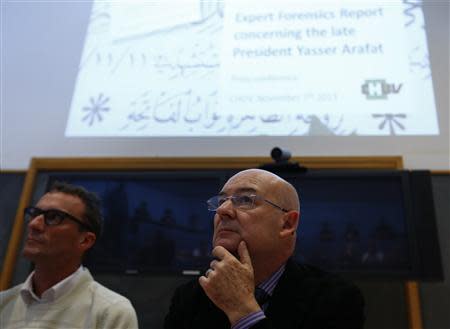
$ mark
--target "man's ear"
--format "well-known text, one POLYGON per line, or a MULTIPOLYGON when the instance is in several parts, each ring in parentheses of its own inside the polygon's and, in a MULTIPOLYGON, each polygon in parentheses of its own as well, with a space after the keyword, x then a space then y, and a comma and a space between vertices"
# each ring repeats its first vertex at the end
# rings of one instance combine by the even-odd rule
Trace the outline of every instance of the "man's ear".
POLYGON ((83 232, 83 233, 80 238, 79 243, 80 248, 84 251, 85 251, 91 248, 94 244, 96 240, 96 235, 92 232, 83 232))
POLYGON ((280 237, 283 238, 291 235, 295 235, 297 228, 299 220, 299 212, 294 210, 292 210, 285 214, 283 220, 283 224, 282 229, 280 232, 280 237))

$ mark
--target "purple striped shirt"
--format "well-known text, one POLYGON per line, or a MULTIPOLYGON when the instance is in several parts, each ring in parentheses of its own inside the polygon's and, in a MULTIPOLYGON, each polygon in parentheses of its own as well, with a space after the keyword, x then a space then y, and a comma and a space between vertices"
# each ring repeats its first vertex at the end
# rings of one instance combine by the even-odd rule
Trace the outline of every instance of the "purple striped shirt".
MULTIPOLYGON (((266 317, 263 310, 267 309, 267 301, 262 307, 264 309, 259 311, 254 312, 247 315, 242 318, 231 327, 231 329, 247 329, 266 317)), ((265 281, 261 283, 258 287, 262 289, 270 296, 272 296, 274 290, 281 276, 284 272, 285 268, 285 263, 282 267, 273 274, 265 281)))

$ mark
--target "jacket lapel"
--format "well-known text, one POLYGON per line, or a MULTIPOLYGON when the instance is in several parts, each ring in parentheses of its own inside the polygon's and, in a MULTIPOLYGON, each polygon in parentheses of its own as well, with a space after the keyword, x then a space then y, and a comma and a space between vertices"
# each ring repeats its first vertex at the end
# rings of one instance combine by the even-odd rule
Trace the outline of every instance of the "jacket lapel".
POLYGON ((302 286, 305 279, 305 275, 300 266, 298 265, 290 259, 286 264, 286 268, 278 283, 270 300, 266 313, 267 317, 272 319, 276 327, 289 328, 300 328, 308 311, 308 301, 304 293, 302 295, 302 286))

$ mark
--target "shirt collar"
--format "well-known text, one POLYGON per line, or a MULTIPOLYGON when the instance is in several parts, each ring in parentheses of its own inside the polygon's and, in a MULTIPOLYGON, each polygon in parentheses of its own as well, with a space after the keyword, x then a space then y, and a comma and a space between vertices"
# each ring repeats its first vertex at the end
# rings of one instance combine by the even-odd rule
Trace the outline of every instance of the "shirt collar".
POLYGON ((284 273, 286 264, 284 264, 266 280, 257 286, 262 289, 268 294, 272 296, 274 290, 282 274, 284 273))
POLYGON ((31 304, 32 302, 45 303, 49 303, 54 301, 69 291, 77 284, 81 277, 81 275, 85 270, 81 265, 76 271, 64 279, 48 289, 44 292, 40 298, 36 295, 33 289, 32 279, 34 275, 34 271, 28 276, 21 289, 20 288, 20 293, 24 302, 27 304, 31 304))

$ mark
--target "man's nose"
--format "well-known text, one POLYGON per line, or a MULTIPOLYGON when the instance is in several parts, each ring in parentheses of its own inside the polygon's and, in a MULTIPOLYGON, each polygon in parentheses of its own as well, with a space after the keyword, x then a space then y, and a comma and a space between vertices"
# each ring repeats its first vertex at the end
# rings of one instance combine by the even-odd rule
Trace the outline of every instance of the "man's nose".
POLYGON ((217 209, 216 212, 221 216, 233 216, 235 211, 235 209, 231 198, 229 198, 223 202, 217 209))
POLYGON ((28 228, 32 230, 37 230, 42 231, 45 227, 45 219, 43 214, 42 214, 30 219, 28 224, 28 228))

